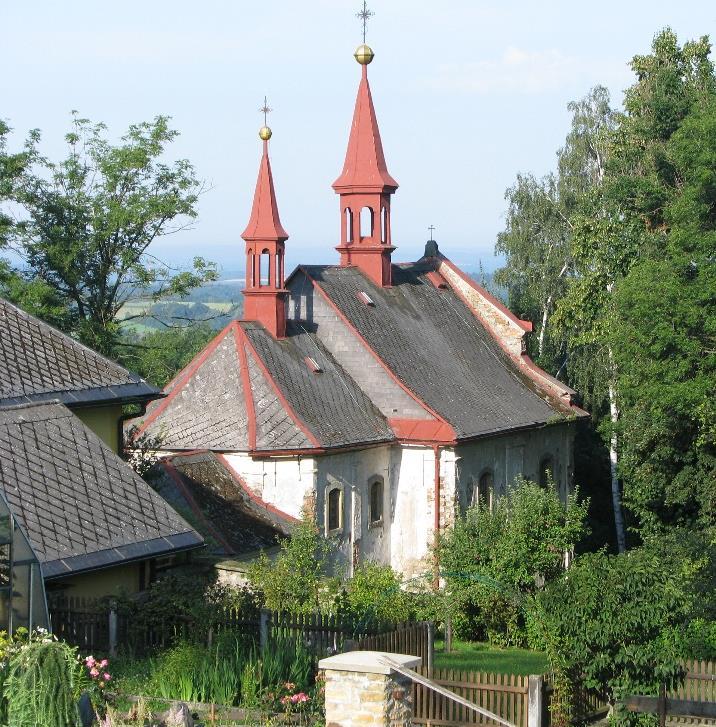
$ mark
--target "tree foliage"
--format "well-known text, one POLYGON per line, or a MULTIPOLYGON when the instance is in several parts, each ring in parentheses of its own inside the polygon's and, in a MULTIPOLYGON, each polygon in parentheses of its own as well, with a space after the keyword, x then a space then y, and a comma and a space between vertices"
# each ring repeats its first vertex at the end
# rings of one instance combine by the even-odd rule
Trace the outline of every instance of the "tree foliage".
POLYGON ((483 501, 468 510, 442 538, 439 547, 440 564, 450 598, 454 624, 458 635, 477 640, 488 638, 495 643, 521 645, 527 640, 520 598, 536 592, 543 584, 556 578, 564 569, 565 557, 587 532, 585 524, 588 503, 579 501, 577 493, 571 495, 565 506, 554 487, 543 488, 526 480, 519 480, 505 495, 495 500, 492 509, 483 501))
POLYGON ((67 311, 63 327, 97 350, 112 354, 119 332, 118 314, 124 304, 139 292, 150 292, 155 300, 167 295, 182 295, 216 275, 213 266, 197 256, 190 271, 176 272, 152 255, 149 248, 158 237, 182 230, 195 216, 200 185, 188 160, 167 163, 163 160, 168 146, 177 136, 166 117, 158 116, 153 121, 132 125, 117 145, 110 143, 103 124, 94 124, 74 113, 71 132, 67 134, 68 155, 57 163, 39 154, 39 132, 32 133, 9 195, 21 209, 17 222, 7 234, 14 248, 25 265, 15 273, 14 283, 32 281, 67 311))

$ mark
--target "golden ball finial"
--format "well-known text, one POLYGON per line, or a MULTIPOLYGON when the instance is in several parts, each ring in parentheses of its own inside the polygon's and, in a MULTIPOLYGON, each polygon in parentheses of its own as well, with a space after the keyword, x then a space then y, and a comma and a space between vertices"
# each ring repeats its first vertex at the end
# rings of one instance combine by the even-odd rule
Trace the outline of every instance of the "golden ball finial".
POLYGON ((259 131, 259 137, 264 141, 268 141, 272 135, 272 131, 269 126, 264 125, 259 131))
POLYGON ((369 46, 364 43, 359 46, 355 51, 354 56, 358 63, 362 65, 367 65, 371 63, 374 58, 374 52, 369 46))

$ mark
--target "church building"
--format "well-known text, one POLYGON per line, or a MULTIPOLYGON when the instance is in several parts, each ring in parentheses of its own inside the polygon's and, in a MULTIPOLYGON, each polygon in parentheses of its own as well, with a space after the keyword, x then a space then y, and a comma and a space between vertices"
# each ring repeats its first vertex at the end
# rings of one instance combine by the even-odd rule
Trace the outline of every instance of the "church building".
POLYGON ((150 405, 139 431, 159 440, 167 461, 199 452, 210 453, 240 488, 267 507, 292 519, 308 512, 335 546, 348 573, 362 560, 387 563, 407 577, 425 572, 436 533, 452 524, 456 515, 480 498, 489 503, 520 475, 557 489, 565 499, 571 486, 575 421, 588 415, 573 403, 574 392, 536 366, 526 354, 525 336, 533 329, 464 273, 430 242, 417 262, 395 263, 390 208, 399 183, 388 172, 368 78, 373 52, 365 43, 355 51, 361 74, 343 170, 332 186, 340 202, 335 226, 340 233, 336 259, 325 265, 301 265, 285 278, 284 257, 288 234, 281 224, 269 156, 270 128, 262 127, 263 152, 249 221, 245 230, 246 274, 243 320, 233 321, 165 388, 165 398, 150 405))

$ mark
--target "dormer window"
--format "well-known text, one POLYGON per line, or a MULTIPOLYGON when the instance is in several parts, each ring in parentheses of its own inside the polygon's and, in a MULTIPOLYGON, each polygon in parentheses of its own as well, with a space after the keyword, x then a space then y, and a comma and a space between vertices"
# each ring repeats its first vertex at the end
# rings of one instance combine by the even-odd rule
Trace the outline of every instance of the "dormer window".
POLYGON ((375 306, 375 304, 371 297, 364 291, 361 291, 356 294, 359 300, 366 305, 371 306, 375 306))
POLYGON ((304 359, 308 368, 315 374, 322 373, 323 371, 322 367, 319 364, 313 357, 308 356, 304 359))

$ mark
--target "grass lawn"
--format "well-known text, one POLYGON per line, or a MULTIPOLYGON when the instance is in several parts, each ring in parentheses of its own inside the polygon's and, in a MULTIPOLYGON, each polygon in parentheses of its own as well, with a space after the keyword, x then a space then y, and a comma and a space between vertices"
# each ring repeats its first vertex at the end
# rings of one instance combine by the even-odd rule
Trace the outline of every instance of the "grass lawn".
POLYGON ((435 666, 441 668, 499 673, 510 673, 520 675, 543 674, 548 668, 546 655, 541 652, 515 648, 498 648, 485 643, 475 643, 453 640, 453 651, 448 654, 443 651, 443 642, 436 639, 435 648, 435 666))

